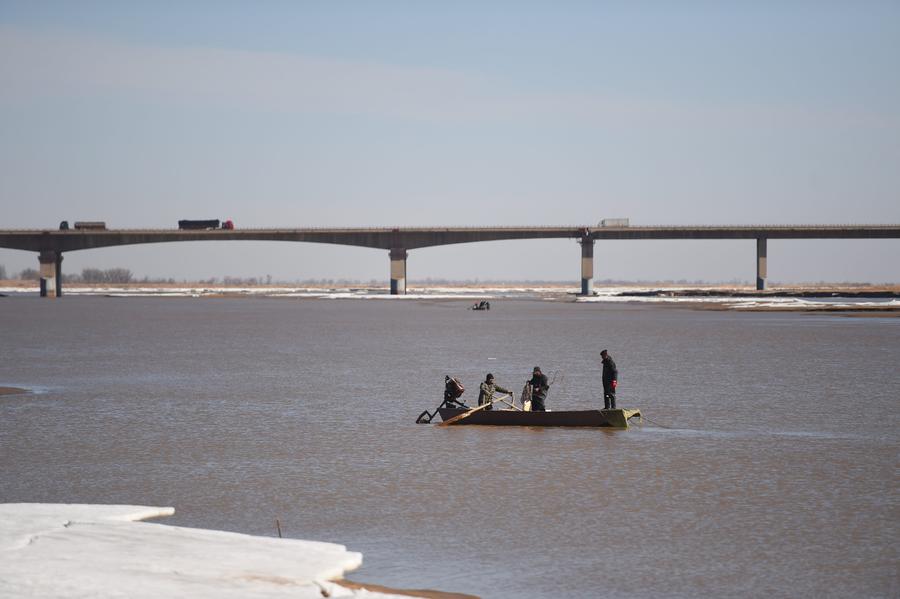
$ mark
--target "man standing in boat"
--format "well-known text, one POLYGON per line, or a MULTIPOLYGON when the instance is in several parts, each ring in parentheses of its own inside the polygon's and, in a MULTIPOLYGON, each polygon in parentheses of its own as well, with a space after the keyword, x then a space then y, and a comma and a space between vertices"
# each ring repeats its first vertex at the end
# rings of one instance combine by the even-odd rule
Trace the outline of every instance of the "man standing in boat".
POLYGON ((603 368, 602 373, 602 380, 604 395, 604 401, 605 409, 616 409, 616 393, 618 374, 617 367, 612 357, 608 354, 608 350, 604 349, 601 354, 603 368))
POLYGON ((546 375, 543 374, 538 366, 534 366, 533 375, 527 384, 531 386, 531 411, 546 411, 545 402, 546 395, 549 388, 549 383, 546 375))
MULTIPOLYGON (((495 392, 508 394, 512 392, 494 383, 494 376, 490 373, 488 373, 484 382, 481 383, 478 401, 479 406, 493 401, 495 392)), ((489 405, 485 410, 491 410, 492 406, 489 405)))

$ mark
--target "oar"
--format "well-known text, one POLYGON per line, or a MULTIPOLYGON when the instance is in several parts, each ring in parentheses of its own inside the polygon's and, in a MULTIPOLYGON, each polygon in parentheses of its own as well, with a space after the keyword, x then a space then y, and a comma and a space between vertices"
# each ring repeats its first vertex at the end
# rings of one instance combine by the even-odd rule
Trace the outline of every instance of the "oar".
POLYGON ((437 424, 436 426, 446 426, 460 421, 468 417, 476 412, 480 411, 492 405, 496 401, 500 399, 501 398, 487 402, 476 408, 473 408, 462 414, 453 417, 448 420, 442 422, 437 424))
POLYGON ((514 404, 509 402, 509 401, 504 400, 500 400, 500 402, 508 406, 514 410, 517 411, 522 411, 522 408, 520 408, 514 404))
POLYGON ((523 410, 514 404, 515 400, 513 395, 511 392, 508 394, 511 399, 508 401, 502 398, 498 398, 497 402, 498 401, 514 409, 514 410, 523 411, 523 410))

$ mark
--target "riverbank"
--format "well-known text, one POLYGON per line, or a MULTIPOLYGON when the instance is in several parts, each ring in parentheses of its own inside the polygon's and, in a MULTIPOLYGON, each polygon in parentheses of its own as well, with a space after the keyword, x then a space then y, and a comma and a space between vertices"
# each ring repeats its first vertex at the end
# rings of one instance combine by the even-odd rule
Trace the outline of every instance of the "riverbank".
MULTIPOLYGON (((698 298, 721 297, 790 297, 821 298, 834 297, 875 298, 900 298, 900 284, 771 284, 767 290, 757 291, 754 286, 713 283, 651 282, 598 282, 594 285, 596 293, 613 293, 625 297, 691 297, 698 298)), ((99 294, 117 292, 133 294, 148 293, 165 294, 202 293, 206 295, 256 294, 271 295, 293 292, 328 293, 345 292, 352 293, 389 294, 388 285, 370 285, 358 283, 315 283, 239 285, 185 281, 179 282, 84 283, 63 283, 64 294, 99 294)), ((410 281, 406 294, 479 293, 504 293, 529 292, 567 294, 576 294, 581 291, 576 283, 533 281, 511 282, 447 282, 435 283, 410 281)), ((12 293, 38 292, 37 281, 0 280, 0 291, 12 293)))
MULTIPOLYGON (((690 309, 753 311, 831 312, 843 315, 900 315, 900 285, 820 284, 776 286, 760 291, 748 285, 652 283, 620 283, 597 285, 591 296, 580 296, 578 288, 562 283, 529 282, 517 283, 502 283, 410 284, 405 295, 391 295, 385 286, 358 286, 350 284, 325 285, 319 284, 231 286, 217 284, 165 283, 155 284, 137 283, 84 286, 75 284, 64 286, 64 296, 97 296, 115 298, 153 297, 226 298, 260 298, 310 300, 470 301, 530 300, 587 303, 622 303, 633 304, 650 303, 690 309)), ((0 293, 18 297, 37 295, 33 283, 20 281, 0 281, 0 293)))

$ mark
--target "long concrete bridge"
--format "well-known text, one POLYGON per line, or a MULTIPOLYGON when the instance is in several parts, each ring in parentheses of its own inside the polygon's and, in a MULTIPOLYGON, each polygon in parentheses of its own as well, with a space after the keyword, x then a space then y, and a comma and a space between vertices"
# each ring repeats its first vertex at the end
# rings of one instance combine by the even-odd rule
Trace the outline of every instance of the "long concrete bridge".
POLYGON ((325 243, 367 247, 389 251, 390 261, 390 294, 406 294, 406 265, 409 250, 432 246, 500 240, 561 238, 579 240, 581 247, 581 293, 593 293, 594 261, 594 244, 597 240, 730 239, 756 239, 757 290, 765 290, 767 275, 767 239, 855 239, 900 238, 900 224, 888 225, 788 225, 766 226, 578 226, 480 227, 339 228, 174 230, 117 230, 95 229, 57 230, 0 230, 0 247, 37 252, 40 266, 41 296, 54 297, 62 294, 61 267, 64 252, 122 245, 186 241, 256 240, 325 243))

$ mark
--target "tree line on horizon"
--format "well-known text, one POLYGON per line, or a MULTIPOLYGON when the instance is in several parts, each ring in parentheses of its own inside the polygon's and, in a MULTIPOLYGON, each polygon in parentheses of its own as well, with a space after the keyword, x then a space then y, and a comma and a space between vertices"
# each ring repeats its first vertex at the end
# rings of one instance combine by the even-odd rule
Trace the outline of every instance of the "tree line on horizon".
MULTIPOLYGON (((97 269, 99 268, 85 268, 78 274, 63 274, 62 278, 63 282, 76 283, 80 282, 87 283, 129 283, 134 281, 133 273, 129 269, 123 268, 97 269)), ((17 276, 11 278, 26 281, 37 281, 40 277, 39 271, 33 268, 26 268, 19 272, 17 276)), ((0 265, 0 280, 5 280, 9 277, 4 265, 0 265)))
MULTIPOLYGON (((62 273, 62 283, 111 284, 146 283, 153 284, 174 284, 179 282, 173 277, 162 277, 152 278, 146 276, 140 279, 136 278, 130 269, 118 267, 109 269, 89 268, 83 268, 80 274, 72 274, 62 273)), ((278 284, 287 282, 281 281, 274 281, 271 275, 255 277, 245 277, 225 276, 221 278, 215 277, 189 281, 185 280, 180 282, 187 282, 211 285, 220 284, 231 286, 249 286, 278 284)), ((0 280, 38 281, 40 277, 39 270, 32 268, 26 268, 10 277, 4 265, 0 265, 0 280)), ((332 279, 308 279, 297 283, 322 284, 357 284, 361 281, 340 279, 336 281, 332 279)), ((377 283, 372 279, 371 283, 377 283)))

